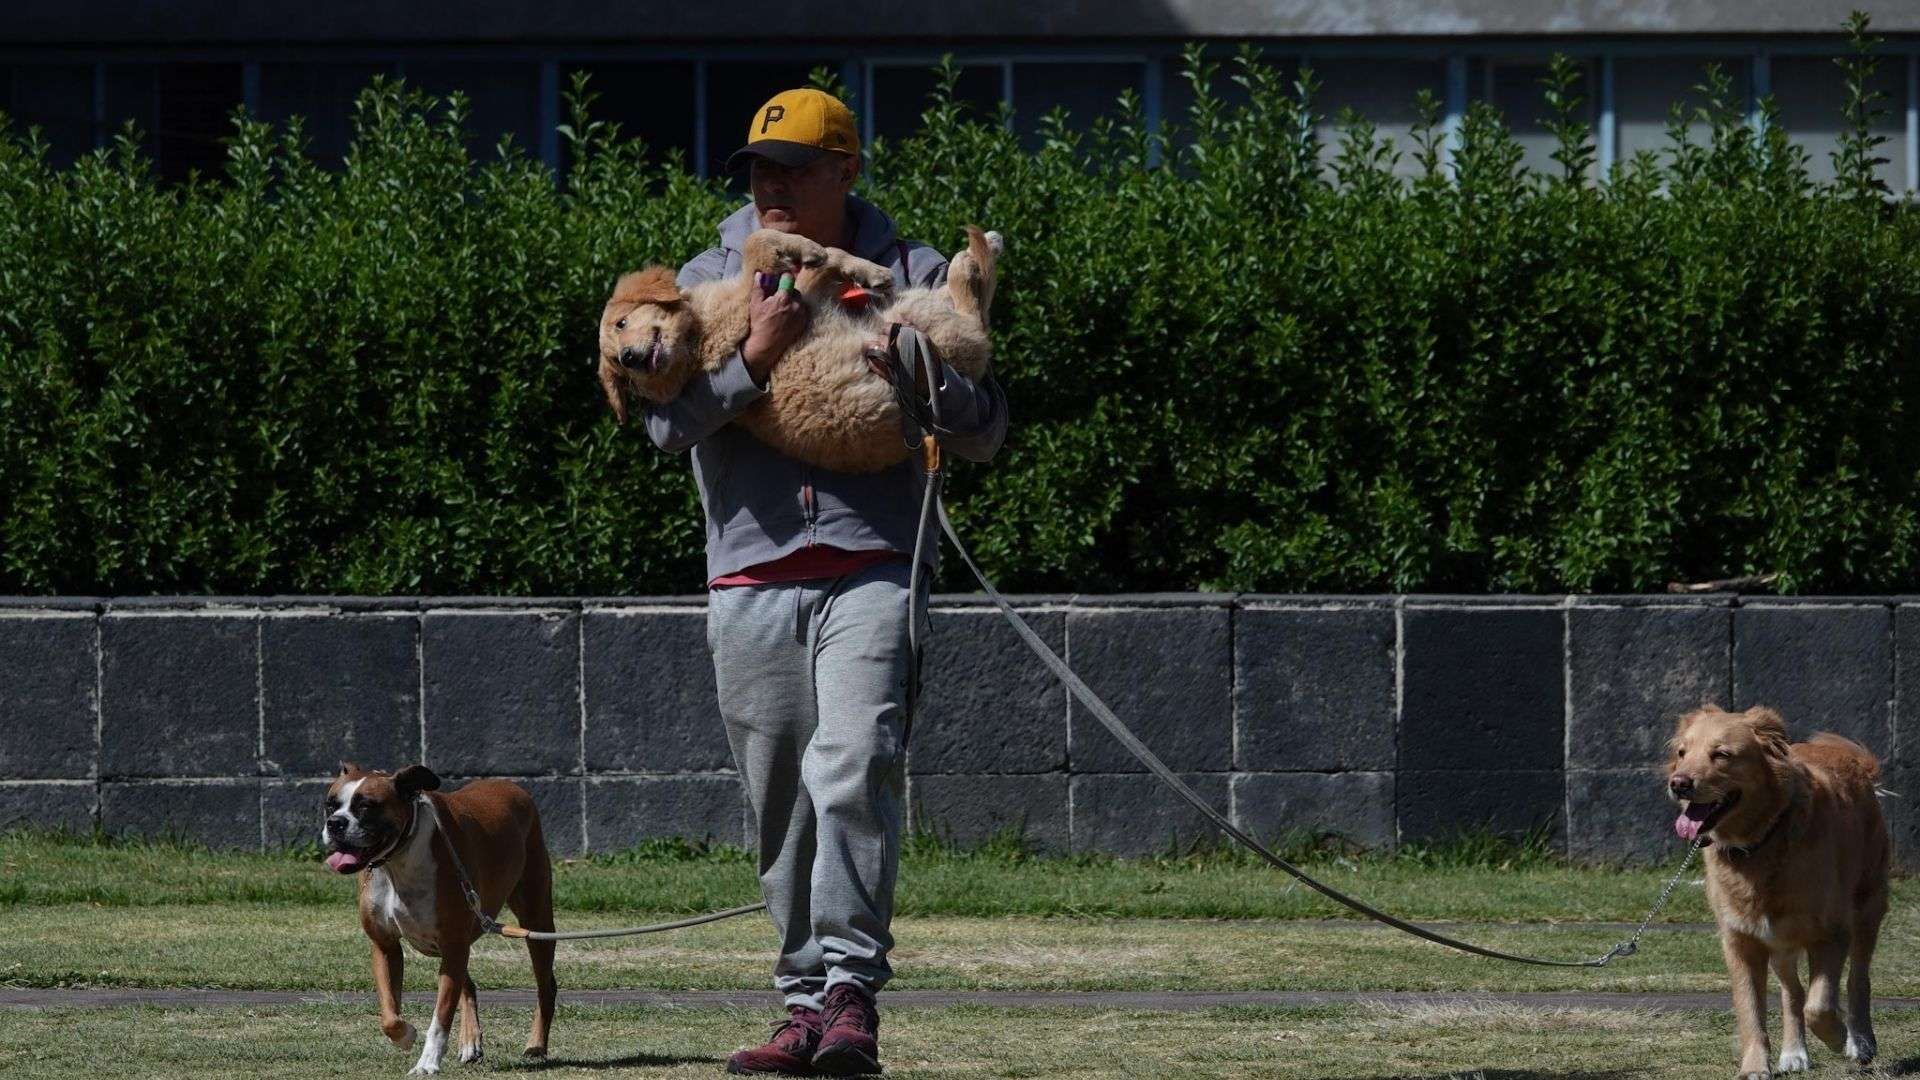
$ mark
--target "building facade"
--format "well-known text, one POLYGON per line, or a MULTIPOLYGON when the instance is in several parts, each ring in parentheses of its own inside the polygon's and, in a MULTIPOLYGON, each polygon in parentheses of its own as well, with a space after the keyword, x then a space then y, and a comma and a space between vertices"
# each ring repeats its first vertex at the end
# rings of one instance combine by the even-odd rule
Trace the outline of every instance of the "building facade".
POLYGON ((1270 63, 1310 65, 1322 86, 1316 110, 1330 118, 1351 107, 1406 150, 1418 91, 1431 90, 1450 126, 1477 100, 1502 109, 1536 167, 1546 165, 1553 141, 1541 122, 1541 78, 1556 51, 1580 62, 1587 117, 1595 130, 1599 169, 1664 144, 1669 106, 1694 103, 1706 64, 1719 64, 1752 116, 1770 96, 1788 133, 1808 151, 1814 175, 1827 177, 1841 124, 1842 73, 1832 61, 1847 51, 1841 25, 1851 7, 1865 6, 1884 38, 1877 75, 1884 179, 1895 193, 1920 188, 1920 4, 1822 0, 1646 0, 1642 3, 1370 0, 1336 3, 1277 0, 1116 0, 1106 4, 994 2, 963 8, 889 2, 801 12, 767 5, 707 6, 560 0, 541 5, 348 2, 301 6, 260 3, 17 0, 0 11, 0 106, 19 124, 39 125, 56 161, 71 161, 134 122, 163 176, 217 168, 235 106, 274 121, 303 115, 315 155, 336 161, 348 146, 353 96, 375 75, 397 76, 434 92, 464 91, 477 146, 488 151, 501 136, 558 165, 562 93, 575 71, 591 71, 598 114, 707 175, 736 143, 753 106, 825 65, 849 88, 869 139, 911 132, 933 81, 929 66, 945 53, 962 65, 958 94, 987 110, 1007 102, 1013 125, 1030 139, 1048 111, 1062 106, 1082 125, 1132 90, 1150 123, 1179 118, 1190 97, 1179 56, 1186 42, 1209 43, 1221 59, 1240 43, 1256 44, 1270 63))

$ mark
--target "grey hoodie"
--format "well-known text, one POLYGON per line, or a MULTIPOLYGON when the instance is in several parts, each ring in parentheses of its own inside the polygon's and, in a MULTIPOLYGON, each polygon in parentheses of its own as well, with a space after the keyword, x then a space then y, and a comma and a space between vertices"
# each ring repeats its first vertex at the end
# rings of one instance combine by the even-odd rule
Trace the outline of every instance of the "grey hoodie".
MULTIPOLYGON (((645 407, 647 430, 658 447, 676 453, 692 448, 694 471, 706 517, 708 581, 787 555, 813 543, 846 549, 912 552, 924 480, 917 458, 872 475, 843 473, 812 466, 777 452, 729 420, 764 396, 737 350, 717 371, 696 373, 672 404, 645 407)), ((1005 395, 991 376, 976 382, 945 366, 939 394, 943 424, 955 433, 943 441, 944 449, 972 461, 989 461, 1004 440, 1008 415, 1005 395)), ((892 219, 864 200, 848 196, 848 215, 854 229, 852 254, 892 268, 897 287, 937 285, 946 279, 947 260, 931 247, 897 239, 892 219)), ((743 242, 760 224, 750 202, 719 224, 720 243, 687 263, 677 275, 681 287, 740 274, 743 242)))

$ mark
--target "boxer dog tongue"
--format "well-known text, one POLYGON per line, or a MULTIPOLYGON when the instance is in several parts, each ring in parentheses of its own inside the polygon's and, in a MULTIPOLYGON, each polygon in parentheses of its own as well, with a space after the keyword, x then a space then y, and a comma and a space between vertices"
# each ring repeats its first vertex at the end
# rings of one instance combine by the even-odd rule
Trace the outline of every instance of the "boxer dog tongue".
POLYGON ((328 855, 325 861, 328 867, 338 873, 346 874, 357 871, 365 861, 364 856, 358 853, 341 850, 337 850, 328 855))

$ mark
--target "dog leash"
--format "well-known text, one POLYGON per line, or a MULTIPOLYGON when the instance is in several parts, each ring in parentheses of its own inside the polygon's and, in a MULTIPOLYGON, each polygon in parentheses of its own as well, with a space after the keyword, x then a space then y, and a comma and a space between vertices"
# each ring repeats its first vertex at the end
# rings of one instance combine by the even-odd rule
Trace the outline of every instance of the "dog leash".
POLYGON ((756 903, 671 921, 627 928, 558 932, 533 930, 501 923, 486 912, 459 855, 451 833, 446 828, 433 802, 423 793, 417 797, 432 818, 436 829, 444 839, 465 900, 478 921, 483 933, 532 941, 580 940, 648 934, 700 925, 748 914, 765 908, 765 903, 756 903))
MULTIPOLYGON (((1532 966, 1579 968, 1602 968, 1614 959, 1635 954, 1645 930, 1663 908, 1698 853, 1698 844, 1690 845, 1686 857, 1635 931, 1601 956, 1587 960, 1561 960, 1527 956, 1484 947, 1438 933, 1389 914, 1317 880, 1237 826, 1194 791, 1154 754, 1030 627, 981 570, 955 530, 941 496, 944 478, 938 435, 947 433, 940 427, 936 389, 940 384, 939 362, 928 348, 919 349, 930 400, 920 403, 907 388, 913 385, 912 375, 894 352, 894 362, 887 371, 902 405, 903 421, 919 425, 926 486, 913 559, 914 579, 917 583, 929 534, 938 543, 929 518, 936 515, 941 529, 990 599, 1022 639, 1067 688, 1134 757, 1217 828, 1268 863, 1325 896, 1366 917, 1425 940, 1474 955, 1532 966)), ((920 602, 917 589, 909 593, 909 627, 918 627, 920 602)))

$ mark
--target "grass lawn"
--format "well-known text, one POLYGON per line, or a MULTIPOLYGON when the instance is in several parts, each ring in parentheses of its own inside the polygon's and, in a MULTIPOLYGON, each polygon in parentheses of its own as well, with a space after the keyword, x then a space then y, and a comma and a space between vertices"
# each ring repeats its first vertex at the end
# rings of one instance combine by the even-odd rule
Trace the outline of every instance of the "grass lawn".
MULTIPOLYGON (((902 860, 894 986, 904 989, 1093 990, 1568 990, 1725 992, 1725 978, 1712 932, 1683 926, 1650 932, 1640 955, 1595 972, 1524 967, 1469 957, 1362 922, 1280 875, 1228 853, 1145 860, 1032 858, 1011 847, 960 853, 917 841, 902 860)), ((890 1076, 1678 1077, 1732 1069, 1731 1015, 1368 1005, 1305 1010, 1231 1008, 1179 1014, 1062 1010, 890 1008, 884 1035, 890 1076)), ((122 986, 364 991, 371 987, 366 946, 353 910, 353 880, 329 874, 308 853, 231 854, 166 844, 129 844, 18 834, 0 837, 0 983, 17 987, 122 986)), ((536 1070, 519 1059, 526 1009, 485 1003, 488 988, 531 985, 522 948, 497 939, 482 943, 474 966, 491 1048, 485 1063, 448 1069, 602 1075, 612 1067, 660 1077, 715 1075, 726 1053, 757 1039, 769 1011, 569 1005, 569 988, 756 989, 766 986, 775 938, 759 915, 645 938, 561 944, 555 1061, 536 1070)), ((23 1076, 262 1076, 401 1075, 412 1062, 383 1044, 364 1005, 317 1004, 271 1008, 0 1010, 0 1073, 23 1076)), ((1478 844, 1365 859, 1313 854, 1313 868, 1338 886, 1417 920, 1454 922, 1461 937, 1503 949, 1576 959, 1601 954, 1625 932, 1595 921, 1639 921, 1666 874, 1568 866, 1533 848, 1478 844)), ((752 864, 741 852, 660 847, 566 862, 557 869, 558 919, 563 929, 625 925, 754 899, 752 864)), ((1882 995, 1920 995, 1920 887, 1901 879, 1875 969, 1882 995)), ((1884 1012, 1879 1025, 1889 1068, 1920 1067, 1920 1013, 1884 1012)), ((434 962, 409 953, 407 1015, 423 1027, 434 962)), ((1706 921, 1698 885, 1682 885, 1662 922, 1706 921)), ((1839 1075, 1835 1057, 1814 1050, 1823 1070, 1839 1075)))
MULTIPOLYGON (((1666 1014, 1575 1010, 1533 1011, 1495 1006, 1289 1010, 1227 1008, 1190 1013, 1145 1013, 959 1008, 888 1010, 881 1029, 886 1075, 899 1078, 1289 1077, 1350 1078, 1684 1078, 1730 1075, 1734 1065, 1731 1013, 1666 1014)), ((333 1005, 275 1009, 0 1011, 0 1072, 12 1077, 398 1077, 410 1069, 414 1056, 389 1048, 367 1011, 333 1005)), ((716 1077, 727 1054, 762 1035, 766 1014, 747 1009, 559 1008, 548 1062, 535 1066, 518 1057, 528 1024, 528 1009, 486 1005, 483 991, 481 1011, 487 1056, 474 1066, 449 1058, 442 1075, 716 1077)), ((1904 1011, 1882 1017, 1879 1040, 1891 1057, 1872 1074, 1897 1076, 1920 1066, 1900 1048, 1920 1047, 1920 1015, 1904 1011)), ((1815 1076, 1856 1076, 1834 1055, 1814 1048, 1815 1076)))

